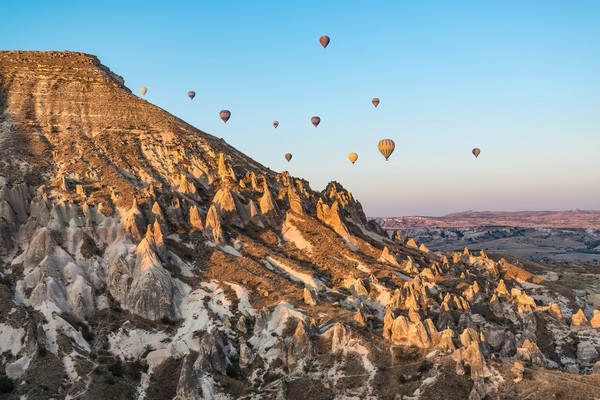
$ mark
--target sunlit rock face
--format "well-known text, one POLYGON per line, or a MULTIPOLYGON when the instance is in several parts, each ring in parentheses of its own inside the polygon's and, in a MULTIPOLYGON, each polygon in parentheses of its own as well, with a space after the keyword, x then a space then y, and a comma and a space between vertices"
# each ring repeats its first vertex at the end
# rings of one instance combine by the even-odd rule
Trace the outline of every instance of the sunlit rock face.
MULTIPOLYGON (((0 52, 0 333, 1 375, 15 383, 9 398, 215 398, 495 398, 509 392, 516 398, 533 395, 520 386, 507 386, 508 381, 547 378, 536 369, 591 373, 598 361, 600 314, 579 294, 552 287, 505 260, 495 261, 482 252, 437 253, 400 232, 392 235, 367 220, 360 203, 340 183, 332 182, 321 192, 314 191, 306 180, 268 169, 222 141, 191 126, 133 94, 120 78, 91 55, 66 52, 0 52)), ((545 379, 551 394, 563 389, 555 382, 545 379)), ((582 382, 594 379, 582 374, 582 382)))

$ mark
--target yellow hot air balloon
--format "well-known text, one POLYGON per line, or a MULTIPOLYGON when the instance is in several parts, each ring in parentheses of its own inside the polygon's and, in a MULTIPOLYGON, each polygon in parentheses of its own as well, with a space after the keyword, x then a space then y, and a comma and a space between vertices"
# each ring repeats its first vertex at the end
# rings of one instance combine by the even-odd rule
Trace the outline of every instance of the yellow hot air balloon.
POLYGON ((393 152, 395 148, 395 144, 393 140, 389 139, 382 139, 378 144, 378 148, 381 154, 385 157, 386 161, 388 161, 388 159, 391 155, 393 152))
POLYGON ((358 154, 353 152, 348 155, 348 158, 351 162, 353 164, 357 161, 358 157, 358 154))
POLYGON ((141 94, 145 96, 145 93, 146 95, 148 89, 146 87, 142 87, 140 90, 141 94))
POLYGON ((378 106, 380 102, 379 98, 373 98, 372 100, 372 104, 376 107, 378 106))
POLYGON ((472 151, 473 155, 477 158, 480 153, 480 149, 478 148, 474 148, 472 151))

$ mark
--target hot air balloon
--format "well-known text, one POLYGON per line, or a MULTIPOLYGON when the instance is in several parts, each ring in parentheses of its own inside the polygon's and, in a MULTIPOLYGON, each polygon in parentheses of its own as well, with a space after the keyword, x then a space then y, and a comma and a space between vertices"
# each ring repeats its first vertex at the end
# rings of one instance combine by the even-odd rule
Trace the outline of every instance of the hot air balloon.
POLYGON ((353 164, 357 161, 358 157, 358 154, 353 152, 348 155, 348 158, 351 162, 353 164))
POLYGON ((279 122, 277 121, 273 121, 273 123, 272 123, 274 128, 277 128, 279 124, 279 122))
POLYGON ((146 95, 148 89, 146 87, 142 87, 140 90, 141 94, 145 96, 145 93, 146 95))
POLYGON ((227 123, 231 115, 231 112, 228 110, 221 110, 219 114, 220 118, 222 119, 224 123, 227 123))
POLYGON ((292 158, 292 154, 290 153, 286 153, 285 156, 284 156, 287 161, 290 162, 292 158))
POLYGON ((311 123, 316 127, 318 126, 321 120, 320 117, 316 116, 313 116, 311 119, 311 123))
POLYGON ((393 140, 389 139, 382 139, 378 144, 378 148, 381 154, 385 157, 386 161, 388 161, 388 159, 391 155, 393 152, 395 148, 395 144, 393 140))
POLYGON ((373 98, 372 100, 372 104, 376 107, 378 106, 380 102, 379 98, 373 98))
POLYGON ((189 96, 190 100, 194 100, 192 99, 194 98, 196 94, 195 91, 188 91, 188 98, 189 96))
POLYGON ((379 227, 383 227, 385 225, 385 221, 383 219, 379 218, 378 217, 375 221, 376 223, 379 227))
POLYGON ((473 155, 477 158, 480 153, 481 152, 479 148, 474 148, 472 151, 473 155))
POLYGON ((326 48, 330 42, 330 38, 328 36, 324 35, 325 36, 321 36, 319 40, 321 44, 324 48, 326 48))

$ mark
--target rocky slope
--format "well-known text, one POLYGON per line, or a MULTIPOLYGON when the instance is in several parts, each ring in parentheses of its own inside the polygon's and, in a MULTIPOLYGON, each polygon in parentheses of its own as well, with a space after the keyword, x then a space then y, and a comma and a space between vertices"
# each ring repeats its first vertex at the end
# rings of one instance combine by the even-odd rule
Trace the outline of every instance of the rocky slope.
POLYGON ((579 374, 593 370, 600 350, 600 313, 576 293, 548 283, 504 260, 494 261, 484 254, 436 253, 399 234, 389 235, 366 219, 359 202, 336 181, 320 192, 313 191, 305 180, 269 170, 215 137, 200 131, 132 94, 121 79, 92 56, 79 53, 0 52, 0 361, 0 394, 7 399, 132 399, 323 398, 422 399, 545 398, 551 395, 585 399, 600 395, 600 376, 579 374))

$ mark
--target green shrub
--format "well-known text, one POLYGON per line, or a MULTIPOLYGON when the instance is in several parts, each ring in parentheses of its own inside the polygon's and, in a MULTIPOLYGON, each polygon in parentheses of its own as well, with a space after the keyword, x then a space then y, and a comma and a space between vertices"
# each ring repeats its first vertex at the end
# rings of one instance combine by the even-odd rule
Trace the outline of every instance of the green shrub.
POLYGON ((10 393, 14 390, 15 386, 14 382, 11 379, 4 375, 0 375, 0 393, 10 393))
POLYGON ((87 342, 91 342, 94 338, 94 334, 89 330, 85 330, 82 332, 82 336, 87 342))
POLYGON ((433 363, 432 363, 428 361, 425 361, 421 362, 418 368, 419 373, 423 373, 429 370, 433 367, 433 363))
POLYGON ((270 372, 266 372, 263 378, 263 379, 265 383, 269 383, 274 381, 280 378, 282 376, 278 373, 270 372))
POLYGON ((123 366, 119 358, 116 362, 108 366, 108 370, 111 372, 114 377, 122 377, 123 375, 123 366))
POLYGON ((8 393, 12 392, 15 388, 15 384, 12 379, 5 375, 0 375, 0 393, 8 393))

